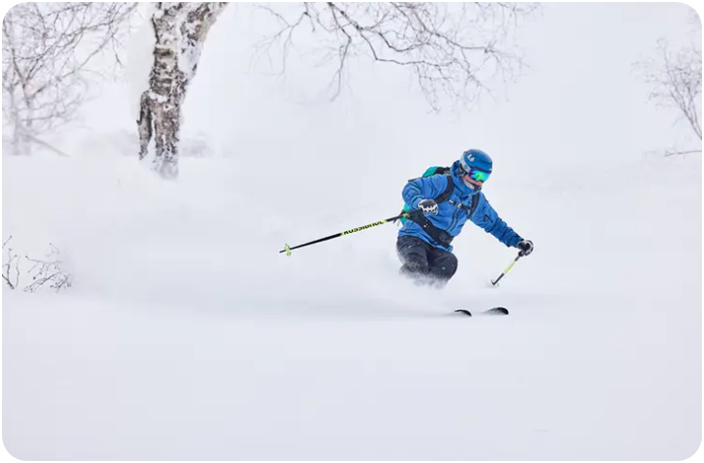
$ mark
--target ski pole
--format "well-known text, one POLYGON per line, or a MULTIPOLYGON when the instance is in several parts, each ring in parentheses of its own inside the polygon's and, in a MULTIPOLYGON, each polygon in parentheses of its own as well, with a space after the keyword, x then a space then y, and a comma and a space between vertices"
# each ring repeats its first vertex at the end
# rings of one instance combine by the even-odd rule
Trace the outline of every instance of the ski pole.
POLYGON ((404 213, 397 216, 378 221, 370 224, 358 227, 332 235, 309 242, 291 247, 287 244, 285 244, 285 248, 278 253, 286 253, 287 256, 290 256, 292 250, 315 244, 361 231, 380 225, 394 221, 406 216, 408 213, 404 213))
POLYGON ((520 253, 518 255, 511 263, 501 274, 494 282, 493 280, 491 285, 496 286, 501 279, 510 271, 515 264, 523 255, 524 254, 520 253))

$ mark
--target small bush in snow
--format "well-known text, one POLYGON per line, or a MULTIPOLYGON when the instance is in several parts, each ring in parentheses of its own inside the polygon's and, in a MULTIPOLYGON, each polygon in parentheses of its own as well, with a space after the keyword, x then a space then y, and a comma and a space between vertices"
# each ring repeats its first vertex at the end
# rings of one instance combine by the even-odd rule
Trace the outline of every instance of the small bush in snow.
POLYGON ((33 282, 25 287, 23 291, 34 292, 39 288, 45 285, 56 290, 66 289, 72 286, 72 276, 62 268, 62 263, 59 250, 54 245, 50 243, 51 251, 44 259, 35 259, 25 256, 28 261, 33 264, 27 273, 33 282))
MULTIPOLYGON (((57 247, 50 243, 50 251, 44 259, 36 259, 25 255, 24 259, 32 265, 24 275, 32 282, 23 287, 23 291, 28 292, 34 292, 43 287, 49 287, 57 291, 68 288, 72 286, 72 275, 64 269, 60 257, 60 252, 57 247)), ((2 275, 3 279, 10 289, 15 289, 20 287, 21 279, 20 262, 21 258, 7 245, 12 238, 11 234, 3 243, 3 250, 7 247, 7 252, 3 256, 3 267, 2 275)))
MULTIPOLYGON (((7 246, 7 257, 3 256, 3 267, 2 276, 7 285, 12 289, 14 289, 18 286, 20 273, 19 266, 19 256, 13 253, 13 249, 7 246)), ((4 250, 9 242, 12 238, 11 234, 3 243, 2 248, 4 250)))

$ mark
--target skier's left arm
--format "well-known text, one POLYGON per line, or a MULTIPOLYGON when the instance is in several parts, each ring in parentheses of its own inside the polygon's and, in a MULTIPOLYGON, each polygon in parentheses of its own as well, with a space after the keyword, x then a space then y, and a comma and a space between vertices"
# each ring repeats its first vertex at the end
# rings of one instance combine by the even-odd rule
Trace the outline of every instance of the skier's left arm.
POLYGON ((470 218, 472 222, 485 230, 486 232, 491 234, 501 242, 509 247, 516 247, 524 240, 512 228, 508 226, 506 222, 501 219, 497 213, 482 194, 480 198, 478 206, 470 218))

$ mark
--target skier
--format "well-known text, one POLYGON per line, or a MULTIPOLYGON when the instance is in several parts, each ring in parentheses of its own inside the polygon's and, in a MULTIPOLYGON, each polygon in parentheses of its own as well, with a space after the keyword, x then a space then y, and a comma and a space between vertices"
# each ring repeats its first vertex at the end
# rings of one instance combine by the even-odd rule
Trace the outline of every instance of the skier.
POLYGON ((480 190, 492 171, 492 160, 483 150, 471 149, 462 154, 461 158, 449 168, 431 168, 421 177, 409 181, 404 188, 402 194, 408 214, 403 226, 399 231, 397 241, 397 251, 402 264, 401 273, 413 279, 418 283, 444 287, 457 270, 458 260, 452 252, 451 242, 461 231, 466 222, 470 220, 507 246, 519 248, 521 254, 527 256, 535 249, 532 242, 521 237, 501 219, 480 190))

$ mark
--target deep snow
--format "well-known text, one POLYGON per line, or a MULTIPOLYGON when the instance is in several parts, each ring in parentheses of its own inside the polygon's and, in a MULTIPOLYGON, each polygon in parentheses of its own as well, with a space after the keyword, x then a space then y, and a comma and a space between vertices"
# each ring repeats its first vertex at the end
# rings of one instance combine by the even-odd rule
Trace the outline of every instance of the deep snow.
MULTIPOLYGON (((70 160, 39 153, 31 158, 3 158, 3 238, 12 233, 16 249, 36 255, 53 243, 62 251, 76 284, 68 292, 27 294, 3 289, 3 443, 12 456, 23 459, 268 459, 677 460, 693 455, 701 442, 702 158, 644 155, 668 119, 648 107, 624 66, 613 71, 614 88, 573 95, 572 86, 600 78, 597 68, 550 67, 557 49, 536 51, 536 68, 510 103, 485 104, 477 113, 462 118, 426 115, 422 99, 394 84, 400 75, 373 70, 356 76, 359 87, 333 104, 302 104, 289 93, 307 85, 305 76, 294 77, 284 85, 238 70, 235 59, 222 62, 217 57, 246 50, 239 11, 227 10, 213 28, 187 104, 184 143, 202 135, 215 156, 183 159, 179 181, 163 182, 136 161, 127 87, 116 85, 94 104, 88 132, 77 130, 64 139, 74 147, 70 160), (487 286, 516 254, 470 224, 457 241, 458 273, 444 292, 417 288, 398 277, 394 225, 385 225, 281 256, 281 248, 386 218, 400 210, 403 183, 430 165, 451 163, 468 145, 486 148, 496 159, 496 172, 485 187, 490 202, 510 225, 537 244, 535 254, 519 262, 497 289, 487 286), (446 315, 455 308, 483 309, 498 305, 509 307, 510 317, 457 318, 446 315)), ((646 20, 611 51, 607 33, 621 31, 620 16, 634 11, 623 5, 601 25, 602 34, 587 45, 580 40, 589 28, 571 23, 587 6, 547 8, 543 34, 526 43, 548 45, 551 28, 564 35, 565 43, 604 51, 603 59, 627 61, 659 30, 650 31, 646 20)))
MULTIPOLYGON (((622 459, 680 459, 692 453, 699 442, 701 409, 701 221, 701 163, 697 160, 656 160, 619 172, 595 171, 587 185, 567 176, 555 184, 516 188, 513 193, 549 216, 529 222, 537 252, 519 263, 497 290, 485 286, 514 254, 479 230, 468 230, 456 248, 462 264, 458 275, 441 295, 399 281, 392 249, 395 228, 389 225, 295 252, 289 259, 277 253, 284 240, 314 238, 315 227, 298 234, 275 216, 264 216, 269 230, 242 223, 233 212, 245 201, 223 186, 237 183, 227 160, 188 161, 178 184, 159 184, 132 159, 100 160, 104 175, 83 175, 77 169, 89 161, 5 159, 5 191, 23 198, 22 207, 5 206, 5 221, 21 237, 52 241, 69 255, 77 286, 68 293, 32 295, 3 292, 4 443, 19 458, 118 459, 622 459), (510 317, 461 319, 445 316, 455 307, 486 308, 499 303, 512 309, 510 317), (55 184, 51 204, 35 193, 55 184), (607 185, 615 174, 622 178, 617 187, 607 185), (70 176, 74 189, 62 189, 70 176)), ((531 214, 516 210, 511 218, 515 224, 528 221, 531 214)), ((320 220, 319 234, 337 231, 320 220)), ((337 219, 344 230, 357 222, 337 219)))

